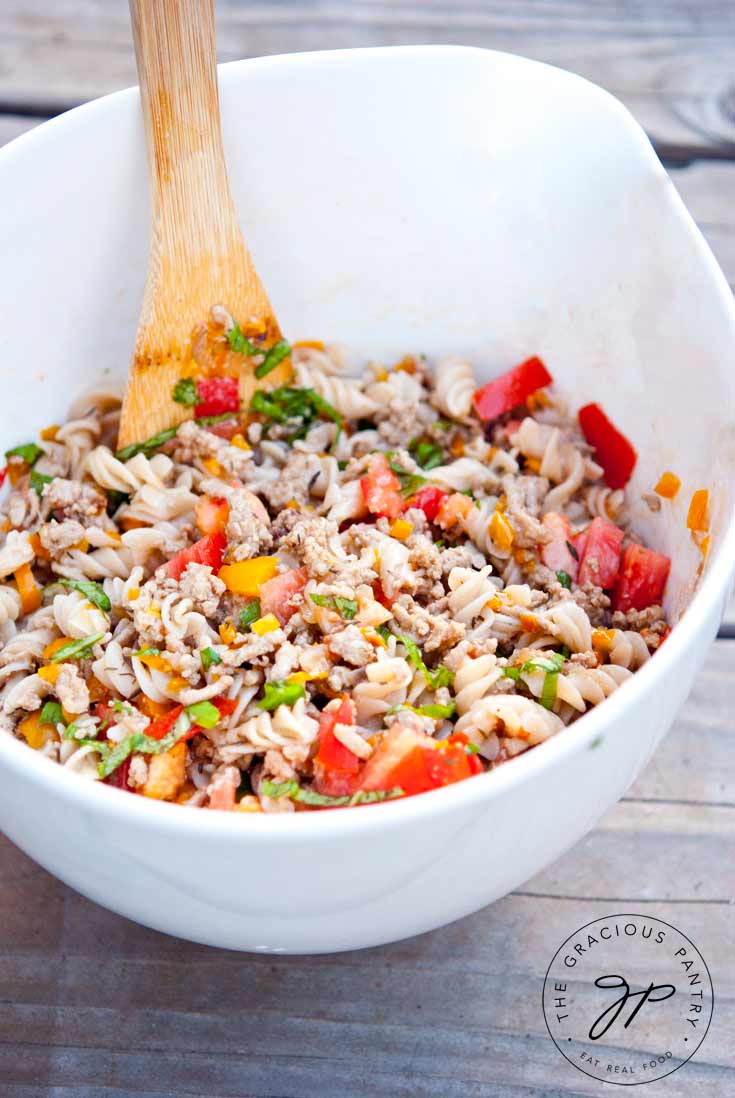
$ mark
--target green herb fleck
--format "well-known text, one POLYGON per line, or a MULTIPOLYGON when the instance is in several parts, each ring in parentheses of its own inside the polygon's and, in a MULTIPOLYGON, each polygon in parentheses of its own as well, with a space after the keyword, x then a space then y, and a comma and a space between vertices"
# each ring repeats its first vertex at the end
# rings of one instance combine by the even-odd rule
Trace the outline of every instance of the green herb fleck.
POLYGON ((419 465, 427 471, 441 465, 444 460, 444 456, 442 448, 436 443, 428 439, 416 437, 409 442, 409 452, 417 463, 419 465))
POLYGON ((317 807, 331 807, 350 806, 374 803, 403 796, 404 792, 399 786, 389 790, 359 791, 352 796, 334 797, 318 793, 312 790, 301 788, 297 781, 291 781, 276 783, 265 780, 260 782, 260 793, 274 799, 286 797, 297 802, 317 807))
POLYGON ((409 711, 421 716, 437 720, 451 718, 455 712, 456 708, 454 701, 445 705, 433 704, 429 704, 417 707, 406 704, 397 705, 387 712, 390 714, 400 711, 409 711))
POLYGON ((272 711, 282 705, 293 706, 298 699, 305 697, 305 690, 303 684, 279 680, 275 680, 265 684, 263 697, 257 703, 259 708, 272 711))
POLYGON ((34 469, 32 469, 29 478, 31 487, 35 490, 39 497, 42 497, 44 486, 52 481, 54 478, 50 476, 39 473, 34 469))
POLYGON ((338 430, 332 446, 334 447, 339 439, 343 424, 343 418, 339 412, 313 389, 291 387, 285 386, 268 391, 258 390, 253 394, 249 410, 265 417, 264 436, 272 423, 286 423, 292 420, 302 420, 301 425, 290 437, 288 441, 292 442, 305 435, 315 419, 319 416, 330 419, 336 423, 338 430))
POLYGON ((237 412, 231 411, 209 416, 195 417, 194 422, 195 424, 202 427, 207 427, 228 420, 236 419, 238 414, 237 412))
POLYGON ((220 712, 212 702, 205 700, 187 707, 186 712, 193 723, 207 729, 214 728, 221 718, 220 712))
POLYGON ((240 632, 247 632, 254 621, 258 620, 261 616, 261 607, 259 599, 254 598, 243 607, 239 612, 239 621, 238 628, 240 632))
POLYGON ((199 403, 199 396, 196 382, 193 377, 186 377, 179 380, 174 387, 172 395, 174 401, 186 407, 191 407, 199 403))
POLYGON ((42 454, 43 450, 34 442, 21 444, 4 452, 7 459, 18 458, 24 462, 29 466, 33 466, 42 454))
POLYGON ((441 664, 434 670, 429 669, 424 662, 421 651, 416 643, 408 637, 402 636, 397 636, 397 640, 406 648, 406 657, 409 663, 424 674, 427 683, 433 691, 443 686, 447 686, 451 683, 453 676, 452 672, 445 666, 441 664))
POLYGON ((398 478, 402 495, 407 498, 417 493, 419 489, 428 482, 426 478, 418 474, 409 473, 399 465, 395 461, 391 452, 386 453, 388 459, 389 467, 398 478))
POLYGON ((233 327, 227 332, 227 339, 230 347, 233 351, 250 356, 260 353, 261 349, 255 344, 245 337, 238 323, 235 323, 233 327))
POLYGON ((222 663, 222 657, 211 647, 206 647, 200 651, 200 659, 202 668, 204 672, 207 672, 213 665, 222 663))
POLYGON ((334 611, 340 615, 344 620, 352 620, 355 616, 358 609, 358 605, 357 601, 339 596, 311 594, 310 598, 317 605, 334 611))
POLYGON ((41 709, 40 718, 41 723, 47 723, 56 726, 60 724, 64 724, 62 709, 61 705, 57 702, 51 701, 46 701, 41 709))
POLYGON ((105 633, 98 633, 75 640, 69 642, 58 649, 51 658, 50 663, 58 663, 70 659, 80 659, 89 656, 94 645, 104 638, 105 633))
POLYGON ((561 586, 567 589, 571 589, 572 583, 571 576, 565 570, 560 570, 556 572, 557 579, 561 586))
POLYGON ((137 443, 133 443, 117 451, 115 455, 118 460, 126 462, 141 452, 147 457, 153 453, 176 436, 178 430, 177 426, 163 430, 145 441, 137 443))
POLYGON ((266 376, 274 370, 291 352, 291 344, 286 340, 282 340, 269 348, 262 362, 257 366, 254 371, 256 378, 260 379, 266 376))
POLYGON ((160 651, 157 647, 147 646, 135 651, 131 653, 132 657, 151 656, 160 656, 160 651))
POLYGON ((388 627, 386 623, 382 623, 378 625, 376 630, 379 635, 386 641, 393 635, 388 627))
POLYGON ((94 581, 88 581, 63 578, 58 581, 61 585, 78 591, 84 595, 93 605, 104 611, 111 611, 111 602, 100 584, 94 581))

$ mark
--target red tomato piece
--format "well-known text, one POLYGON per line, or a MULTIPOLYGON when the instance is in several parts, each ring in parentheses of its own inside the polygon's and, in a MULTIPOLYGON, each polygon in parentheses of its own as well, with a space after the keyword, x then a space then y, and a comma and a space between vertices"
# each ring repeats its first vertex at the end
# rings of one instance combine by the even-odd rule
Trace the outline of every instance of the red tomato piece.
POLYGON ((314 786, 319 793, 331 796, 343 796, 350 795, 355 791, 358 774, 362 765, 359 757, 345 746, 334 733, 335 724, 354 724, 354 707, 351 701, 345 697, 338 708, 324 711, 321 715, 318 734, 319 740, 319 748, 314 760, 314 786))
POLYGON ((259 594, 262 617, 272 613, 277 617, 281 624, 285 624, 295 612, 296 608, 291 602, 294 595, 301 591, 307 582, 308 576, 306 569, 301 568, 289 570, 276 576, 260 585, 259 594))
POLYGON ((223 531, 228 520, 230 507, 226 499, 217 497, 202 496, 197 501, 195 508, 196 524, 204 535, 213 534, 223 531))
POLYGON ((652 605, 659 605, 662 601, 672 561, 665 555, 644 547, 636 543, 630 543, 624 551, 619 574, 612 598, 612 609, 622 611, 633 610, 643 610, 652 605))
POLYGON ((493 420, 521 404, 536 391, 552 383, 553 379, 540 358, 534 356, 490 382, 475 392, 473 399, 478 416, 484 420, 493 420))
POLYGON ((110 775, 103 779, 104 783, 128 792, 132 793, 136 792, 128 785, 128 779, 132 758, 132 756, 128 756, 110 775))
POLYGON ((238 412, 240 404, 238 379, 231 377, 197 378, 196 386, 200 402, 195 406, 194 413, 196 417, 218 415, 230 412, 238 412))
POLYGON ((0 488, 2 488, 8 473, 8 467, 6 466, 0 469, 0 488))
POLYGON ((385 592, 379 580, 376 580, 372 586, 375 599, 389 609, 391 608, 395 599, 388 596, 385 592))
POLYGON ((448 498, 448 493, 434 486, 428 485, 423 488, 406 502, 404 509, 415 508, 421 509, 424 513, 428 521, 432 522, 435 520, 444 500, 448 498))
POLYGON ((402 510, 404 502, 400 492, 400 484, 397 477, 390 468, 386 456, 381 453, 374 455, 371 459, 367 475, 361 479, 360 483, 364 501, 367 508, 370 513, 392 519, 396 518, 402 510))
POLYGON ((578 581, 581 584, 589 582, 608 590, 613 587, 619 571, 622 549, 623 531, 603 517, 595 517, 587 530, 584 548, 580 558, 578 581))
POLYGON ((630 478, 637 460, 637 452, 631 443, 611 422, 598 404, 592 403, 580 408, 578 415, 579 422, 587 442, 595 448, 596 459, 603 468, 606 484, 613 489, 623 488, 630 478))
POLYGON ((238 420, 234 419, 224 421, 209 425, 207 430, 221 438, 229 441, 237 434, 242 432, 243 428, 238 420))
POLYGON ((394 726, 385 735, 365 764, 359 786, 363 790, 385 790, 400 787, 406 795, 413 795, 469 778, 476 771, 463 744, 454 742, 441 746, 429 737, 404 727, 394 726))
POLYGON ((572 581, 576 583, 579 567, 578 560, 570 548, 570 544, 578 552, 572 540, 570 524, 567 517, 555 512, 549 512, 542 517, 542 524, 551 536, 551 540, 540 547, 540 552, 542 563, 555 572, 564 571, 569 575, 572 581))
POLYGON ((220 569, 226 545, 226 539, 224 533, 220 532, 207 535, 189 547, 177 553, 166 565, 167 574, 172 578, 178 580, 190 563, 197 563, 209 566, 215 573, 220 569))

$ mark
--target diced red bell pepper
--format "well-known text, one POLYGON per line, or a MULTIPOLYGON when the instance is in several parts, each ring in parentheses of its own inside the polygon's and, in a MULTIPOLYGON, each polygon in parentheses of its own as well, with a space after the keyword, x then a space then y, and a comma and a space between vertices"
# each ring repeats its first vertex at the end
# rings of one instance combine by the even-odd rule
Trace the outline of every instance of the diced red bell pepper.
POLYGON ((542 562, 545 566, 556 572, 565 571, 575 583, 577 579, 579 565, 570 545, 579 553, 572 539, 570 524, 567 517, 555 512, 549 512, 542 517, 542 524, 551 536, 551 540, 540 547, 540 554, 542 562))
POLYGON ((622 549, 623 531, 606 519, 598 516, 594 518, 586 533, 584 549, 580 557, 578 580, 580 584, 588 582, 607 590, 613 587, 619 571, 622 549))
POLYGON ((338 708, 325 711, 321 714, 318 735, 319 748, 314 759, 314 786, 319 793, 331 796, 343 796, 350 795, 356 790, 357 778, 362 764, 359 757, 345 746, 334 733, 335 724, 354 724, 354 707, 350 699, 344 698, 338 708))
POLYGON ((637 462, 637 452, 629 440, 611 422, 598 404, 590 403, 579 410, 578 417, 580 425, 588 443, 595 448, 595 457, 603 469, 606 484, 613 489, 622 489, 627 483, 637 462))
MULTIPOLYGON (((173 728, 184 709, 184 705, 177 705, 162 716, 151 722, 145 729, 145 733, 148 737, 159 740, 163 739, 173 728)), ((236 703, 233 699, 225 698, 213 698, 212 703, 218 710, 222 718, 231 714, 236 709, 236 703)), ((181 738, 183 742, 189 740, 203 730, 200 725, 193 724, 181 738)))
POLYGON ((8 469, 7 465, 0 470, 0 488, 2 488, 8 473, 8 469))
POLYGON ((178 552, 166 565, 166 570, 169 577, 178 580, 190 563, 197 563, 209 566, 216 573, 221 566, 226 544, 225 534, 221 532, 206 535, 191 546, 178 552))
POLYGON ((231 377, 208 377, 197 379, 196 386, 199 399, 199 403, 195 406, 194 413, 196 417, 219 415, 229 412, 238 412, 240 404, 238 379, 231 377))
POLYGON ((477 760, 467 754, 463 743, 449 742, 442 746, 429 737, 402 726, 394 726, 385 735, 365 764, 359 785, 361 790, 385 790, 400 787, 407 796, 420 793, 465 779, 476 773, 477 760))
POLYGON ((538 390, 552 383, 553 379, 540 358, 534 356, 480 388, 474 395, 473 400, 478 416, 483 420, 493 420, 526 401, 528 397, 538 390))
POLYGON ((203 535, 215 534, 223 531, 227 523, 230 509, 226 499, 217 497, 201 496, 197 501, 195 508, 196 523, 203 535))
POLYGON ((389 609, 391 608, 397 596, 389 597, 384 590, 379 580, 374 581, 372 586, 375 599, 384 606, 389 609))
POLYGON ((302 590, 308 580, 308 571, 304 568, 290 570, 277 575, 261 584, 259 591, 261 615, 274 614, 282 625, 286 623, 295 612, 296 608, 290 602, 294 595, 302 590))
POLYGON ((402 512, 404 502, 400 492, 400 482, 389 466, 386 456, 382 453, 371 456, 367 475, 361 479, 360 483, 364 501, 369 513, 393 519, 402 512))
POLYGON ((424 513, 428 521, 432 522, 435 520, 444 500, 448 498, 448 493, 432 485, 429 485, 422 488, 406 502, 404 509, 415 508, 421 509, 424 513))
POLYGON ((612 598, 612 609, 621 611, 636 610, 643 610, 652 605, 658 605, 662 602, 671 564, 669 557, 635 543, 630 543, 624 551, 619 574, 612 598))

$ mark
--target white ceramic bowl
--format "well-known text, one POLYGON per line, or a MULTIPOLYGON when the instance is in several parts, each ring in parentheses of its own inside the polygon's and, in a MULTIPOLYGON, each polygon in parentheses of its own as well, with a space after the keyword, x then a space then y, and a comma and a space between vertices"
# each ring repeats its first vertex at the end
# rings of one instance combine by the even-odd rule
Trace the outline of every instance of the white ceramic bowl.
MULTIPOLYGON (((489 376, 539 352, 575 404, 598 399, 635 442, 641 456, 631 492, 649 491, 662 471, 672 468, 684 481, 679 499, 656 516, 639 508, 639 528, 652 544, 674 556, 668 607, 675 616, 691 603, 661 651, 615 695, 573 727, 496 772, 402 802, 332 813, 244 817, 154 803, 78 778, 8 737, 0 737, 0 823, 9 837, 39 863, 90 898, 144 924, 201 942, 246 950, 318 952, 372 945, 428 930, 477 909, 519 885, 577 841, 624 791, 653 752, 685 697, 718 625, 735 552, 733 505, 735 309, 725 280, 638 125, 614 98, 576 76, 513 56, 457 47, 423 47, 284 56, 227 65, 220 70, 224 132, 234 194, 254 256, 284 328, 294 338, 336 339, 381 356, 413 351, 468 353, 489 376), (693 489, 708 486, 714 494, 714 532, 704 577, 691 598, 699 557, 685 528, 686 505, 693 489)), ((86 388, 126 374, 146 270, 148 214, 143 138, 137 91, 129 89, 55 119, 0 151, 0 284, 6 307, 0 338, 2 448, 31 437, 42 425, 62 419, 72 398, 86 388)))

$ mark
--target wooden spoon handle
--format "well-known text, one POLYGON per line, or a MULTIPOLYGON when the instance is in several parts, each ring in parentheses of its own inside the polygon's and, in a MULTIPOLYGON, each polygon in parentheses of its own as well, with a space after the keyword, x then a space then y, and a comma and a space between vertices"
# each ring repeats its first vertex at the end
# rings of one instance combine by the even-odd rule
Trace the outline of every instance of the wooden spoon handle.
MULTIPOLYGON (((184 413, 171 400, 171 383, 178 377, 192 330, 206 321, 211 305, 222 304, 241 323, 259 322, 269 344, 280 338, 280 329, 244 242, 230 191, 222 143, 217 78, 213 0, 130 0, 131 12, 147 146, 152 208, 151 243, 148 278, 120 432, 120 446, 146 437, 183 418, 184 413)), ((243 376, 243 385, 252 388, 251 382, 243 376)))

